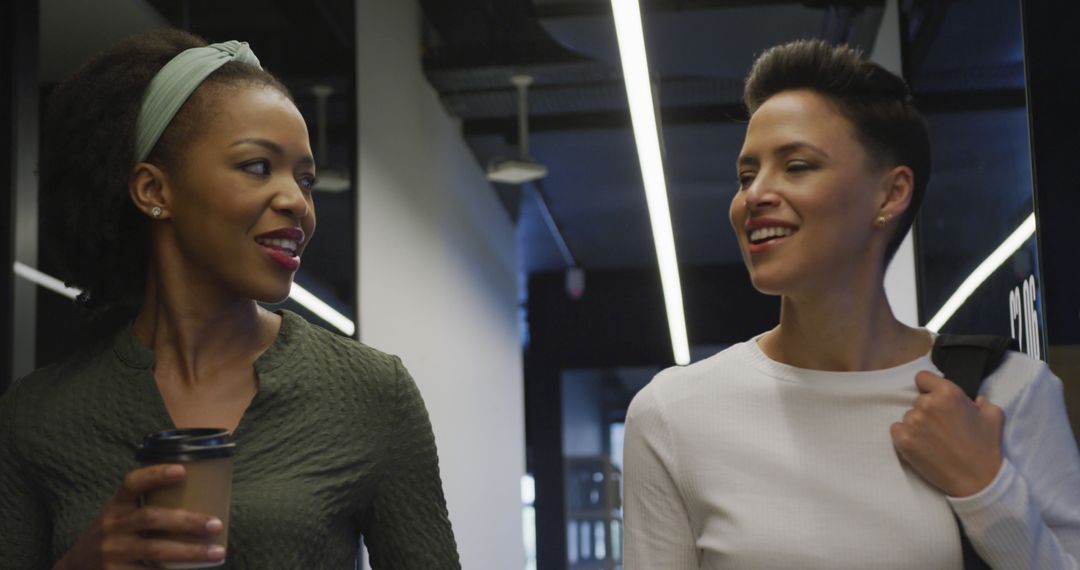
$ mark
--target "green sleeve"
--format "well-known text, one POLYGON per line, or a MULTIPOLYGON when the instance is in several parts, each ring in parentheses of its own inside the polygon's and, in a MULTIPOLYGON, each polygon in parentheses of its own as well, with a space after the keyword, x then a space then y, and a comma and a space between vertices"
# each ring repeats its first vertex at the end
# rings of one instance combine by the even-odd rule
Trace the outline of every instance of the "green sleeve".
POLYGON ((16 424, 18 382, 15 382, 0 399, 0 514, 0 559, 4 568, 18 568, 35 569, 48 567, 50 527, 44 507, 35 490, 17 448, 17 437, 16 424))
POLYGON ((437 452, 429 418, 418 388, 399 360, 395 358, 396 375, 393 386, 395 404, 390 427, 384 434, 391 439, 372 506, 361 526, 373 570, 458 570, 460 566, 455 540, 448 517, 439 471, 437 452))

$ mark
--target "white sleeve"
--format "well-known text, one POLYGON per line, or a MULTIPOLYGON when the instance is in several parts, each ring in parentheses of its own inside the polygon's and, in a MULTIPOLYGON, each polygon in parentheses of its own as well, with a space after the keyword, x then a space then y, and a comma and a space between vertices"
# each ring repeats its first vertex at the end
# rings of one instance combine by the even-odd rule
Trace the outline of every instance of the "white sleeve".
POLYGON ((995 570, 1038 570, 1080 569, 1080 459, 1064 405, 1061 382, 1043 364, 1034 380, 1022 390, 1016 398, 1005 406, 1006 414, 1004 445, 1005 460, 995 480, 981 492, 970 497, 949 499, 976 551, 995 570))
POLYGON ((628 410, 624 443, 624 523, 625 527, 624 558, 624 570, 698 570, 700 566, 688 510, 676 482, 675 451, 669 427, 650 385, 636 395, 628 410))

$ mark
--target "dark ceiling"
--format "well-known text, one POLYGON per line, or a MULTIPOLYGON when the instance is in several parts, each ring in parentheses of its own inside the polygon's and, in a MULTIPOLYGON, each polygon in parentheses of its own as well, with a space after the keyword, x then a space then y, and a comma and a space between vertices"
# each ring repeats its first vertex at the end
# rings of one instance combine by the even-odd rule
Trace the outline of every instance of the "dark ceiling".
MULTIPOLYGON (((527 274, 564 268, 572 262, 587 269, 651 267, 655 259, 608 0, 422 0, 429 28, 423 63, 428 77, 450 111, 462 119, 465 137, 481 165, 516 155, 516 94, 509 78, 519 72, 535 77, 529 92, 530 155, 550 171, 540 183, 523 187, 494 185, 501 200, 518 224, 522 269, 527 274), (573 258, 562 255, 552 230, 553 221, 573 258)), ((740 264, 737 247, 727 221, 727 205, 735 189, 732 165, 742 141, 745 113, 741 103, 741 82, 755 55, 770 45, 808 36, 850 43, 872 53, 884 12, 885 0, 854 1, 643 0, 644 25, 661 124, 669 198, 681 266, 740 264)), ((1023 106, 1023 72, 1019 22, 1001 15, 1001 7, 1017 10, 1008 0, 901 1, 902 25, 910 37, 905 59, 919 105, 927 114, 974 109, 1013 109, 1023 106)), ((971 162, 963 146, 936 148, 937 176, 944 182, 962 175, 971 162)), ((981 120, 953 117, 950 143, 981 120)), ((1004 146, 998 154, 1016 151, 1004 146)))

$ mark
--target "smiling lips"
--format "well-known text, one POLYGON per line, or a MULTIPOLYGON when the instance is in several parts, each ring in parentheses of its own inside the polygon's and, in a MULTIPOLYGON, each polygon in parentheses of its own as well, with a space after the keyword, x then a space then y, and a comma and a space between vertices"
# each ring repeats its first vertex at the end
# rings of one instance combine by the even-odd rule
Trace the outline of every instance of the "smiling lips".
POLYGON ((290 272, 298 270, 301 260, 297 254, 305 237, 304 232, 298 228, 284 228, 255 236, 255 240, 271 259, 290 272))
POLYGON ((798 231, 798 226, 784 221, 762 218, 753 218, 747 222, 745 226, 748 239, 748 253, 753 254, 765 252, 783 242, 798 231))

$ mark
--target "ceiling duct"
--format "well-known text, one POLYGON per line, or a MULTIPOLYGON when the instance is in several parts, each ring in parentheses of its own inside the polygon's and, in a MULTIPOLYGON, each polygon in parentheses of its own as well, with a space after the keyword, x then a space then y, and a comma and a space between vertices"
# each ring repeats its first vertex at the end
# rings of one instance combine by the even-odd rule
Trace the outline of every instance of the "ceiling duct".
POLYGON ((522 184, 540 179, 547 175, 547 167, 532 160, 529 154, 528 131, 527 89, 534 79, 530 75, 517 74, 511 77, 511 83, 517 88, 518 102, 518 159, 504 160, 490 164, 487 173, 487 177, 490 181, 508 184, 522 184))
MULTIPOLYGON (((789 0, 732 0, 688 1, 671 0, 650 3, 642 7, 650 65, 656 76, 664 79, 676 77, 743 78, 757 55, 769 47, 799 38, 819 38, 845 42, 871 54, 884 12, 885 0, 789 0)), ((562 2, 558 0, 533 0, 541 26, 555 40, 566 48, 591 59, 618 66, 620 59, 610 7, 597 2, 562 2), (573 11, 556 9, 560 6, 576 7, 573 11)), ((741 91, 734 100, 741 99, 741 91)))

